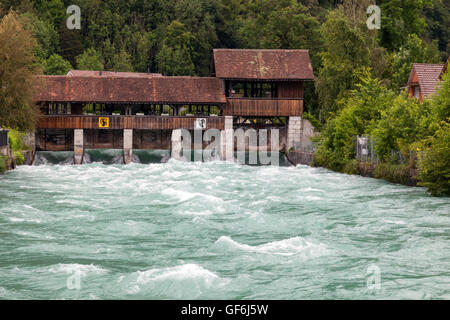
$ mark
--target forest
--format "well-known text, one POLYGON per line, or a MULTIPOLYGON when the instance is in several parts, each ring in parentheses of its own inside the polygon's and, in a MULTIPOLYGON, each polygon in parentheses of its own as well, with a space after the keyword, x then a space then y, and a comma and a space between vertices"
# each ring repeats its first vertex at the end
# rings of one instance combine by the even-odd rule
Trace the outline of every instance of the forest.
MULTIPOLYGON (((210 76, 212 48, 244 48, 309 49, 316 80, 306 85, 305 92, 306 116, 320 132, 315 164, 348 173, 354 171, 354 136, 369 133, 377 138, 377 154, 387 162, 389 151, 433 150, 411 165, 420 167, 420 182, 437 195, 450 193, 449 134, 449 77, 444 77, 444 84, 436 97, 422 104, 407 98, 403 92, 413 63, 445 63, 449 55, 450 3, 442 0, 180 0, 0 0, 0 19, 13 13, 24 29, 30 33, 30 39, 21 39, 24 50, 32 52, 30 72, 34 74, 63 75, 71 69, 145 72, 156 72, 168 75, 210 76), (81 30, 70 30, 66 27, 67 7, 74 4, 81 8, 81 30), (368 17, 366 10, 370 4, 377 4, 381 9, 381 29, 370 30, 365 23, 368 17), (427 157, 434 152, 432 161, 427 157)), ((0 42, 7 43, 8 33, 6 23, 3 18, 0 33, 0 42)), ((19 128, 28 129, 24 108, 21 120, 15 123, 19 128)))

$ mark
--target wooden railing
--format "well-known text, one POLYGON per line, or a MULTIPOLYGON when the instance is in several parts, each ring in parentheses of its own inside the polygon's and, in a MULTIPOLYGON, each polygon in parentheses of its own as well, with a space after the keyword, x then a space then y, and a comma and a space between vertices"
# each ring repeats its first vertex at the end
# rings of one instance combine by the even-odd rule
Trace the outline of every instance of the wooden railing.
POLYGON ((227 98, 227 103, 224 107, 224 115, 245 116, 261 116, 265 117, 276 116, 300 116, 303 111, 303 99, 276 99, 254 98, 227 98))
POLYGON ((200 116, 196 117, 188 116, 104 116, 77 115, 48 115, 42 117, 39 122, 38 129, 149 129, 169 130, 182 128, 191 130, 195 128, 195 120, 201 118, 206 120, 206 129, 224 129, 224 117, 218 116, 200 116), (102 128, 100 125, 100 118, 108 118, 109 125, 102 128))

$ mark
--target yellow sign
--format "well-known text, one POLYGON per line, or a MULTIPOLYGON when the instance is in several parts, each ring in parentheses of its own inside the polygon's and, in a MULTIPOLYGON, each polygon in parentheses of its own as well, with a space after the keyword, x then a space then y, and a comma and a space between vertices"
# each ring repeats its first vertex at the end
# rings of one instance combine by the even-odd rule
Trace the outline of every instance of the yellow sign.
POLYGON ((109 118, 107 117, 100 117, 99 120, 99 128, 109 128, 109 118))

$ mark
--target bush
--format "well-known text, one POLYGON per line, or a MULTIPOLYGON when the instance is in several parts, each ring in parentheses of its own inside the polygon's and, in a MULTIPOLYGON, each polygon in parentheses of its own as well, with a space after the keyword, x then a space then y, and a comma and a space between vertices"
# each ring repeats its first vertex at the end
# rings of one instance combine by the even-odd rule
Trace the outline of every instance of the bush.
POLYGON ((419 157, 419 185, 427 187, 431 194, 437 196, 450 195, 450 122, 442 122, 440 127, 437 131, 435 135, 431 137, 424 142, 424 151, 419 157))
POLYGON ((10 130, 9 135, 9 143, 14 157, 18 165, 22 165, 24 162, 24 158, 23 151, 28 149, 23 143, 23 138, 25 135, 24 133, 14 130, 10 130))
POLYGON ((397 183, 407 185, 416 185, 416 181, 414 179, 410 174, 410 169, 408 165, 399 164, 401 165, 382 163, 376 165, 373 173, 373 177, 377 179, 383 179, 393 183, 397 183))
POLYGON ((318 148, 315 157, 315 164, 339 171, 343 171, 348 162, 355 158, 355 140, 356 136, 370 133, 375 126, 377 122, 381 117, 382 111, 388 108, 395 96, 393 92, 384 87, 378 79, 372 78, 368 71, 360 75, 360 84, 357 85, 357 90, 353 90, 349 99, 339 102, 343 106, 342 111, 338 114, 336 118, 329 120, 320 136, 318 148))
POLYGON ((0 155, 0 174, 5 172, 6 170, 7 161, 7 157, 5 156, 0 155))

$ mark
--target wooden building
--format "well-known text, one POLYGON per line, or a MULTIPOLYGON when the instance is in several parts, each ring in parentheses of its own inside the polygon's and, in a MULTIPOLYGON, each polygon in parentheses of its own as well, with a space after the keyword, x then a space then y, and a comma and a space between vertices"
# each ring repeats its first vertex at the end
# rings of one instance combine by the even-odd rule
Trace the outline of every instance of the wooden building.
POLYGON ((125 164, 130 162, 132 148, 165 148, 175 144, 175 137, 179 137, 179 131, 173 136, 172 131, 180 129, 195 130, 217 129, 222 132, 221 144, 228 146, 233 144, 233 132, 237 118, 261 118, 264 124, 269 119, 284 119, 279 123, 286 128, 287 149, 297 148, 301 133, 304 104, 304 82, 315 80, 308 50, 251 50, 215 49, 213 53, 213 77, 163 76, 159 74, 72 70, 65 76, 44 76, 37 79, 35 98, 44 115, 40 120, 36 137, 36 147, 40 150, 75 150, 75 163, 82 163, 84 148, 112 148, 123 147, 125 164))
POLYGON ((424 99, 429 97, 436 92, 436 87, 438 84, 442 70, 443 70, 444 66, 443 64, 423 64, 415 63, 412 67, 409 78, 407 86, 408 92, 410 96, 420 100, 421 102, 424 99))
POLYGON ((224 115, 269 117, 282 116, 302 116, 304 101, 304 81, 314 81, 314 76, 308 50, 271 50, 249 49, 214 49, 213 54, 213 75, 223 81, 223 88, 227 101, 224 111, 224 115))

